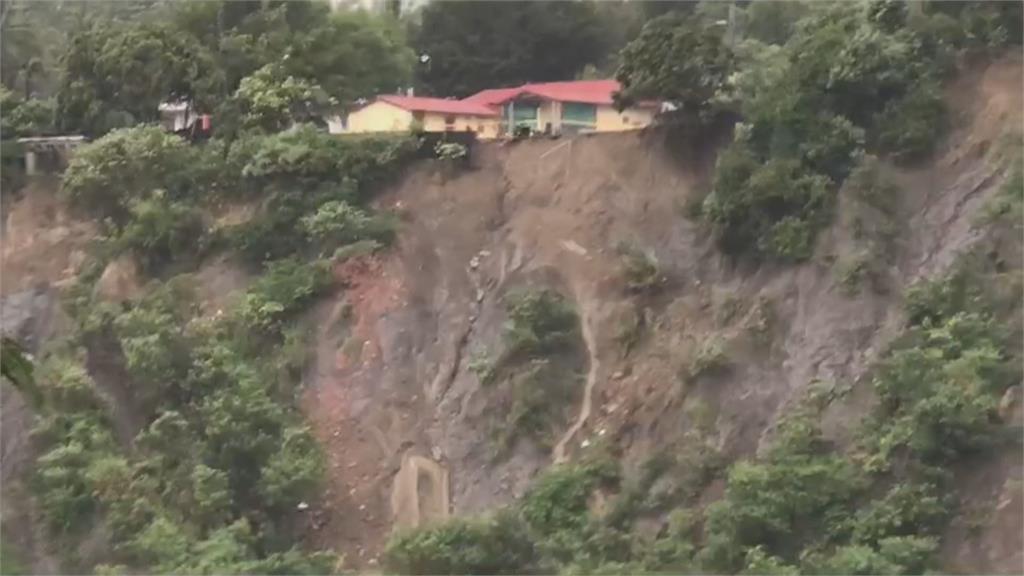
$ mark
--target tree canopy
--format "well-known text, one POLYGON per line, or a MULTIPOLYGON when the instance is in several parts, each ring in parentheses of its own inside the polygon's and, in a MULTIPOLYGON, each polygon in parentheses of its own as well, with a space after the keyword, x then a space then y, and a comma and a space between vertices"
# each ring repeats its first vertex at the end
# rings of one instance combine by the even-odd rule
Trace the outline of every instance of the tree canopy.
POLYGON ((603 63, 611 47, 604 28, 593 3, 545 1, 531 2, 514 1, 510 2, 434 2, 424 8, 421 21, 412 32, 412 45, 421 59, 416 75, 418 88, 431 95, 464 97, 483 89, 518 85, 523 83, 571 79, 587 65, 603 63))
POLYGON ((292 2, 184 2, 158 7, 163 17, 118 23, 88 19, 72 32, 62 64, 65 73, 58 93, 57 110, 63 130, 99 135, 115 128, 158 119, 157 104, 172 100, 189 101, 195 110, 218 113, 226 121, 237 118, 238 101, 231 98, 247 79, 242 95, 243 116, 256 108, 272 117, 243 123, 279 127, 283 111, 298 101, 334 99, 343 104, 384 91, 390 92, 407 82, 413 57, 396 22, 387 17, 354 12, 331 12, 325 3, 300 0, 292 2), (266 81, 291 87, 271 90, 266 81), (312 92, 322 89, 325 96, 314 98, 312 92))
POLYGON ((623 88, 617 97, 619 105, 624 107, 636 101, 648 99, 667 100, 679 107, 681 113, 691 116, 703 115, 708 109, 711 101, 724 86, 732 70, 733 58, 718 34, 693 17, 673 12, 654 19, 645 24, 639 36, 624 48, 621 55, 622 63, 616 75, 623 88))

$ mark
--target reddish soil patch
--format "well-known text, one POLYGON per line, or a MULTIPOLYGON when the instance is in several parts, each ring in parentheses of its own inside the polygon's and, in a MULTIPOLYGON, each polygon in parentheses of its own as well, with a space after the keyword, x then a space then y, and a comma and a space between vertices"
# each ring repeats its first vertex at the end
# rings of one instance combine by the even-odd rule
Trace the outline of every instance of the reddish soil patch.
POLYGON ((344 554, 346 568, 364 568, 373 566, 392 526, 388 501, 381 497, 381 487, 387 485, 394 472, 390 465, 393 450, 369 416, 372 402, 368 392, 360 386, 363 368, 376 364, 382 353, 373 322, 402 304, 403 288, 399 278, 388 272, 378 258, 358 258, 339 265, 334 270, 335 278, 349 288, 323 304, 317 311, 320 318, 317 342, 315 375, 305 394, 304 407, 313 425, 314 432, 325 449, 328 468, 328 479, 323 501, 311 504, 310 513, 314 545, 344 554), (348 317, 349 331, 341 329, 348 317))

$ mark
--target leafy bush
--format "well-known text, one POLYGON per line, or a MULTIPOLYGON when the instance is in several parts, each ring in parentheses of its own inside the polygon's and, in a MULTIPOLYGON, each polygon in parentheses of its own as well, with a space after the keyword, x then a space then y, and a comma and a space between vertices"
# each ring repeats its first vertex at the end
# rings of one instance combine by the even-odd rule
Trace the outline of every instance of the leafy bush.
POLYGON ((616 104, 620 109, 645 100, 663 100, 676 104, 677 110, 674 114, 690 120, 709 120, 713 105, 713 100, 726 86, 733 67, 732 54, 714 31, 692 18, 671 13, 647 22, 638 36, 625 47, 620 54, 621 64, 615 76, 622 86, 621 91, 615 95, 616 104))
POLYGON ((168 201, 160 191, 149 198, 131 202, 129 206, 130 219, 125 225, 117 240, 122 247, 131 250, 141 264, 144 271, 151 274, 157 272, 164 266, 172 262, 186 262, 199 251, 204 231, 204 226, 200 212, 185 202, 168 201))
POLYGON ((761 463, 740 462, 730 467, 725 497, 707 509, 708 544, 701 553, 705 568, 715 570, 736 570, 742 566, 746 548, 760 546, 765 553, 790 561, 795 559, 803 543, 829 531, 836 520, 842 517, 862 488, 863 481, 854 467, 844 456, 820 453, 821 438, 816 426, 805 416, 796 415, 783 422, 773 449, 761 463))
POLYGON ((878 549, 862 545, 848 545, 839 547, 829 555, 811 554, 804 562, 807 573, 844 575, 903 574, 919 574, 925 571, 929 558, 938 547, 936 539, 911 537, 899 537, 883 540, 878 549))
POLYGON ((702 212, 714 225, 723 248, 732 253, 750 252, 797 262, 810 256, 817 232, 831 221, 831 198, 859 159, 865 143, 907 162, 927 154, 945 129, 945 109, 936 82, 942 71, 940 40, 928 45, 908 23, 905 6, 883 3, 840 3, 809 10, 781 50, 753 55, 748 41, 739 52, 756 70, 742 70, 736 77, 736 96, 745 121, 737 129, 734 143, 720 155, 716 168, 713 191, 706 199, 702 212))
POLYGON ((801 573, 796 566, 787 564, 777 557, 767 555, 761 546, 756 546, 747 550, 744 565, 744 569, 739 573, 747 575, 797 576, 801 573))
POLYGON ((948 517, 950 508, 948 498, 944 498, 936 485, 922 482, 914 484, 896 484, 881 498, 858 510, 852 524, 852 537, 855 542, 871 545, 876 545, 887 537, 921 534, 939 534, 943 527, 942 522, 948 517))
POLYGON ((829 216, 834 194, 830 181, 824 176, 805 174, 796 161, 772 160, 760 166, 742 146, 734 147, 722 155, 717 168, 714 190, 705 201, 703 212, 719 229, 720 242, 726 250, 734 253, 753 248, 763 254, 786 260, 800 260, 810 256, 815 233, 826 223, 829 216))
POLYGON ((131 218, 131 206, 134 201, 146 200, 156 191, 161 190, 168 201, 180 200, 191 196, 196 187, 193 170, 196 162, 196 151, 180 138, 156 126, 140 126, 114 131, 95 141, 80 147, 70 161, 63 178, 63 191, 72 203, 102 218, 109 218, 116 227, 124 226, 131 218))
POLYGON ((260 138, 246 144, 248 159, 228 159, 231 165, 242 164, 243 181, 253 189, 269 191, 259 215, 229 233, 233 245, 251 262, 255 264, 305 253, 317 242, 326 250, 335 242, 354 242, 365 239, 386 243, 393 235, 393 223, 391 218, 371 215, 359 203, 395 174, 412 150, 412 140, 402 137, 338 138, 304 125, 291 131, 260 138))
POLYGON ((116 447, 105 410, 91 378, 78 361, 69 357, 56 356, 48 358, 42 364, 37 378, 44 397, 43 417, 32 431, 42 450, 33 472, 32 486, 47 524, 55 533, 68 534, 83 530, 97 509, 89 477, 89 471, 94 462, 113 452, 116 447))
POLYGON ((617 482, 620 474, 615 462, 609 459, 599 458, 578 464, 558 466, 550 470, 537 481, 524 496, 521 506, 522 514, 530 529, 539 535, 549 537, 559 532, 580 531, 587 522, 588 502, 594 489, 617 482))
POLYGON ((934 83, 921 82, 900 98, 889 101, 879 114, 875 116, 873 133, 875 134, 877 148, 901 161, 911 161, 922 158, 930 152, 945 129, 946 123, 946 109, 939 88, 934 83))
POLYGON ((629 290, 639 293, 649 291, 656 287, 662 280, 661 272, 657 260, 654 255, 628 243, 623 242, 618 244, 616 248, 622 260, 629 290))
POLYGON ((163 400, 164 395, 170 394, 183 384, 183 377, 189 363, 189 344, 181 323, 181 306, 188 301, 182 291, 165 289, 149 295, 127 311, 117 316, 113 322, 113 330, 118 339, 125 358, 125 365, 139 387, 135 395, 147 409, 152 409, 163 400))
MULTIPOLYGON (((531 360, 524 373, 513 377, 510 403, 502 408, 502 416, 498 417, 498 449, 506 450, 512 448, 516 439, 524 435, 542 446, 549 446, 550 436, 564 418, 565 406, 569 405, 579 387, 579 377, 574 374, 567 374, 554 365, 549 359, 531 360)), ((497 375, 497 370, 489 365, 481 377, 483 384, 492 384, 497 375)))
POLYGON ((1019 157, 1010 164, 1008 177, 1002 186, 999 194, 986 205, 981 216, 981 222, 987 224, 1007 215, 1011 224, 1019 230, 1024 228, 1024 162, 1019 157))
POLYGON ((725 349, 725 344, 720 337, 712 337, 702 341, 700 346, 691 361, 688 370, 688 374, 689 378, 695 378, 703 374, 719 370, 726 367, 729 363, 729 359, 725 349))
POLYGON ((5 87, 0 87, 0 108, 3 112, 3 117, 0 123, 0 131, 6 139, 24 136, 36 136, 50 134, 54 132, 54 110, 55 102, 51 99, 36 99, 22 100, 5 87))
POLYGON ((292 427, 284 430, 278 451, 271 456, 262 470, 259 488, 269 509, 280 511, 293 508, 297 504, 307 495, 313 493, 318 486, 325 469, 320 447, 307 428, 292 427))
POLYGON ((276 332, 280 330, 283 319, 296 311, 311 298, 327 286, 329 273, 321 263, 305 264, 295 259, 285 259, 268 264, 265 274, 250 287, 242 303, 242 318, 251 328, 269 332, 276 332))
POLYGON ((399 573, 431 575, 442 574, 530 574, 536 570, 537 556, 534 545, 521 522, 513 513, 503 512, 491 518, 471 520, 453 519, 439 526, 420 529, 416 531, 396 534, 388 543, 384 553, 386 564, 399 573))
POLYGON ((319 182, 340 182, 346 177, 358 185, 359 192, 364 196, 394 176, 403 163, 410 158, 416 147, 416 139, 406 136, 337 137, 308 125, 300 125, 291 130, 274 134, 260 139, 252 156, 245 165, 242 172, 245 177, 261 179, 313 179, 319 182))
POLYGON ((257 129, 269 131, 277 131, 285 129, 295 123, 301 123, 321 116, 334 102, 320 86, 308 80, 289 75, 283 67, 277 64, 267 64, 241 80, 233 99, 242 111, 241 122, 242 129, 257 129))
POLYGON ((330 201, 320 206, 314 213, 302 218, 301 222, 304 229, 312 241, 329 250, 358 242, 370 242, 385 243, 391 240, 394 233, 394 223, 383 216, 372 216, 363 210, 341 201, 330 201))
POLYGON ((570 304, 559 293, 545 289, 534 291, 527 291, 510 294, 505 301, 509 319, 505 326, 504 337, 510 355, 519 354, 530 356, 544 354, 570 344, 577 333, 578 325, 577 315, 570 304))
POLYGON ((868 278, 871 273, 871 264, 866 255, 860 254, 841 260, 836 264, 835 271, 836 280, 842 292, 846 295, 851 297, 857 295, 860 291, 864 280, 868 278))
POLYGON ((1008 372, 1004 367, 1007 360, 1001 353, 997 330, 992 321, 975 314, 959 313, 941 322, 912 331, 908 339, 912 344, 893 351, 882 363, 874 384, 888 411, 885 425, 877 429, 878 458, 886 460, 894 450, 907 449, 925 461, 937 463, 947 462, 958 455, 982 448, 993 440, 993 423, 999 395, 1009 383, 1008 372))

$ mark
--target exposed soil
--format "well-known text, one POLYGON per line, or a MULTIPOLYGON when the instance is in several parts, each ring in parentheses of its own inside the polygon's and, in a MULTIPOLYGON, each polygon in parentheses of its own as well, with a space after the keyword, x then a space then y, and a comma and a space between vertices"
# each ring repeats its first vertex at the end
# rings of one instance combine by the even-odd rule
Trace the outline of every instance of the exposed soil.
POLYGON ((86 246, 95 236, 95 225, 73 217, 58 197, 59 181, 53 176, 39 176, 30 178, 16 201, 5 209, 6 217, 0 249, 0 295, 7 295, 43 284, 59 285, 75 277, 78 267, 84 260, 86 246))
MULTIPOLYGON (((699 406, 712 415, 715 441, 728 460, 753 454, 770 439, 773 423, 815 380, 840 385, 855 383, 901 326, 899 295, 912 281, 944 271, 958 254, 981 238, 973 217, 1006 176, 989 154, 1008 126, 1020 126, 1020 60, 1012 59, 975 71, 949 88, 957 124, 947 146, 919 168, 884 167, 902 188, 899 233, 879 287, 848 296, 838 285, 832 259, 848 250, 852 235, 844 219, 822 236, 813 261, 798 267, 767 265, 754 269, 725 259, 712 244, 707 228, 683 216, 683 206, 706 190, 714 155, 673 152, 658 132, 479 145, 471 171, 444 176, 428 163, 415 168, 379 202, 404 218, 397 246, 381 257, 347 265, 348 295, 324 303, 318 315, 329 323, 318 343, 316 367, 308 379, 306 406, 330 455, 333 487, 320 507, 325 519, 314 540, 345 552, 349 566, 366 567, 374 561, 393 526, 493 509, 521 495, 534 475, 553 461, 570 460, 602 437, 621 449, 627 471, 695 427, 689 411, 699 406), (495 460, 487 416, 497 398, 468 366, 474 359, 499 355, 504 312, 500 296, 522 284, 555 287, 573 301, 581 319, 589 363, 584 391, 549 451, 528 441, 519 441, 509 455, 495 460), (621 240, 653 252, 667 281, 658 290, 641 297, 628 292, 616 246, 621 240), (723 368, 691 378, 685 376, 695 354, 710 339, 721 341, 727 361, 723 368), (439 491, 436 477, 412 481, 411 461, 449 474, 450 496, 439 491), (434 504, 450 500, 450 511, 424 513, 423 498, 434 504), (347 309, 345 322, 335 320, 340 308, 347 309)), ((825 417, 826 431, 840 443, 873 402, 868 386, 861 384, 825 417)), ((978 566, 1000 569, 1006 547, 978 566)))

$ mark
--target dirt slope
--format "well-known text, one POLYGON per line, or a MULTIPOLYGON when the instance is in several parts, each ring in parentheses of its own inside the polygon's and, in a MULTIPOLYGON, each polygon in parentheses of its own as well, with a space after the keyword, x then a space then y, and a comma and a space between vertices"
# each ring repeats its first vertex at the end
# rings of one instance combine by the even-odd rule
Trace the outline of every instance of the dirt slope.
MULTIPOLYGON (((569 459, 598 438, 613 440, 630 466, 693 429, 695 408, 711 416, 715 441, 729 458, 752 454, 762 445, 779 413, 812 382, 854 383, 900 325, 899 294, 914 280, 943 271, 963 249, 982 238, 973 217, 1005 177, 988 155, 1006 131, 1021 124, 1021 61, 1013 59, 974 71, 949 88, 957 128, 933 160, 914 170, 884 168, 900 184, 899 231, 880 289, 849 296, 838 286, 832 262, 849 250, 851 224, 843 218, 821 237, 814 260, 798 267, 742 267, 725 260, 711 244, 707 229, 682 215, 687 201, 706 187, 713 156, 672 152, 658 133, 589 136, 573 139, 480 145, 472 169, 448 179, 434 165, 419 166, 380 202, 404 215, 398 246, 383 257, 351 266, 343 272, 353 289, 323 307, 337 331, 321 341, 316 369, 309 375, 306 405, 331 456, 332 485, 325 503, 317 503, 321 520, 314 539, 346 550, 350 565, 373 565, 395 517, 429 521, 446 513, 401 509, 418 501, 400 491, 451 489, 451 494, 433 494, 431 502, 450 500, 453 514, 471 514, 495 507, 520 495, 535 474, 553 461, 569 459), (550 452, 521 441, 506 459, 495 461, 488 434, 489 394, 469 366, 471 359, 499 351, 504 316, 500 299, 509 289, 525 285, 552 286, 575 301, 590 359, 584 393, 550 452), (654 253, 667 280, 659 294, 639 299, 626 291, 621 259, 614 246, 624 241, 654 253), (681 380, 695 354, 712 337, 723 343, 730 362, 726 371, 681 380), (421 486, 399 471, 411 457, 445 471, 451 482, 421 486), (628 353, 620 342, 639 321, 644 328, 628 353), (345 308, 345 321, 326 311, 345 308)), ((870 403, 870 396, 856 389, 849 402, 826 415, 826 429, 839 440, 870 403)), ((1003 546, 979 553, 974 546, 969 563, 974 569, 1005 571, 1018 558, 1003 546)), ((1021 467, 1003 466, 981 482, 998 492, 1021 467)))

